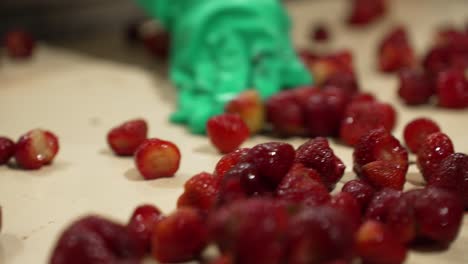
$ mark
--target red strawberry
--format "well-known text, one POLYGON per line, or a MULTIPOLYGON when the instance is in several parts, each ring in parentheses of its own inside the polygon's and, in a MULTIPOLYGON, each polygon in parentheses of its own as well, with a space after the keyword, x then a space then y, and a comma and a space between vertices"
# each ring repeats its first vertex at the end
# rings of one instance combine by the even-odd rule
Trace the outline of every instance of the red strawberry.
POLYGON ((434 93, 435 88, 427 74, 421 71, 413 69, 405 69, 400 71, 398 75, 399 79, 399 87, 398 94, 405 104, 410 105, 419 105, 428 103, 434 93))
POLYGON ((145 140, 138 148, 135 153, 135 164, 138 170, 146 180, 164 177, 172 177, 178 170, 180 162, 180 152, 177 146, 171 142, 154 138, 145 140))
POLYGON ((384 72, 395 72, 399 70, 413 66, 416 62, 413 48, 411 46, 407 34, 406 30, 402 27, 397 27, 387 34, 382 41, 379 46, 379 69, 384 72))
POLYGON ((227 172, 237 164, 240 162, 244 155, 246 155, 249 150, 249 148, 241 148, 227 154, 222 157, 217 163, 215 167, 214 174, 215 177, 219 179, 219 180, 223 178, 224 174, 227 172))
POLYGON ((271 96, 266 103, 266 113, 268 122, 272 125, 272 128, 274 132, 282 136, 289 136, 300 135, 304 134, 304 114, 302 108, 300 104, 296 99, 294 92, 292 92, 296 90, 287 90, 271 96))
POLYGON ((148 128, 146 121, 142 119, 135 119, 127 121, 120 125, 112 129, 107 135, 107 141, 109 145, 113 151, 116 155, 127 156, 132 156, 135 152, 139 145, 147 138, 147 134, 148 128))
POLYGON ((418 152, 417 157, 417 165, 423 176, 426 181, 429 181, 432 176, 439 166, 440 162, 445 158, 450 155, 454 153, 453 145, 451 139, 445 134, 441 132, 437 132, 431 134, 425 138, 418 152))
POLYGON ((283 179, 277 188, 276 195, 279 199, 297 204, 298 203, 309 206, 313 206, 327 203, 330 199, 330 195, 326 187, 321 184, 320 177, 316 171, 299 164, 295 164, 293 167, 283 179))
POLYGON ((354 167, 353 168, 358 175, 362 176, 362 167, 367 164, 376 161, 389 161, 395 164, 401 171, 405 175, 408 169, 408 154, 406 150, 395 137, 394 137, 386 130, 382 128, 372 130, 360 138, 355 147, 353 154, 354 167))
POLYGON ((62 233, 53 250, 50 261, 51 264, 79 264, 88 263, 92 264, 105 263, 139 263, 144 255, 144 248, 141 248, 137 240, 125 226, 115 223, 103 218, 95 216, 89 216, 80 219, 72 224, 62 233))
POLYGON ((383 127, 389 131, 393 129, 395 125, 396 113, 393 107, 388 104, 377 102, 356 102, 348 105, 341 123, 340 132, 340 138, 348 145, 354 146, 361 137, 373 129, 383 127))
POLYGON ((256 90, 249 90, 240 94, 235 98, 227 104, 225 109, 226 113, 237 114, 239 115, 248 127, 252 135, 257 133, 263 129, 265 120, 265 113, 264 106, 259 94, 256 90))
POLYGON ((349 24, 353 25, 360 26, 366 25, 376 20, 381 17, 385 14, 387 9, 386 4, 386 0, 353 0, 352 2, 351 13, 347 20, 349 24))
POLYGON ((15 150, 15 144, 11 139, 4 137, 0 137, 0 165, 3 165, 7 163, 14 154, 15 150))
POLYGON ((202 173, 196 175, 189 179, 184 185, 184 191, 179 198, 177 202, 177 207, 180 208, 186 206, 195 208, 201 211, 208 211, 212 209, 215 205, 219 189, 218 180, 212 175, 203 171, 202 173))
POLYGON ((249 129, 245 123, 238 114, 223 114, 210 118, 207 123, 207 130, 208 136, 213 145, 222 153, 228 153, 233 151, 239 147, 249 136, 249 129))
POLYGON ((431 178, 429 180, 429 185, 437 187, 442 188, 451 192, 458 195, 464 203, 465 208, 468 208, 468 155, 461 153, 455 153, 450 155, 443 159, 431 178))
POLYGON ((332 190, 337 182, 340 180, 343 175, 345 168, 345 166, 341 160, 335 155, 333 151, 330 147, 327 139, 318 137, 310 140, 303 144, 297 149, 296 154, 296 162, 304 164, 306 167, 314 169, 318 172, 321 177, 324 184, 329 190, 332 190))
POLYGON ((407 250, 405 246, 397 240, 391 232, 387 229, 385 225, 373 220, 369 220, 362 224, 357 234, 356 239, 356 249, 359 256, 360 256, 364 263, 385 264, 398 264, 403 263, 406 258, 407 250))
POLYGON ((59 144, 58 139, 52 132, 44 130, 38 129, 34 129, 21 136, 16 144, 15 149, 15 158, 16 162, 21 168, 28 169, 38 169, 44 165, 51 164, 59 150, 59 144))
POLYGON ((413 120, 406 125, 404 129, 404 137, 405 143, 412 152, 417 154, 427 136, 433 133, 441 131, 439 127, 435 122, 430 119, 426 118, 418 118, 413 120))
POLYGON ((345 183, 342 189, 342 192, 346 192, 352 194, 358 202, 360 206, 361 210, 361 212, 365 212, 367 208, 369 203, 374 195, 375 191, 375 190, 371 185, 364 181, 360 179, 356 179, 358 180, 352 180, 345 183))
POLYGON ((347 216, 350 223, 353 227, 356 232, 361 222, 361 208, 359 203, 355 197, 351 194, 346 192, 339 192, 331 197, 330 206, 339 210, 340 210, 347 216))
POLYGON ((182 262, 194 260, 200 255, 207 244, 208 240, 208 230, 205 222, 196 209, 186 207, 177 209, 176 211, 160 221, 154 228, 152 240, 152 254, 154 258, 160 262, 182 262))
POLYGON ((384 187, 393 188, 398 190, 402 190, 406 179, 406 169, 402 168, 396 163, 392 161, 378 160, 365 164, 361 169, 361 177, 373 185, 377 189, 386 188, 384 187))
POLYGON ((33 54, 35 46, 36 45, 35 40, 31 34, 23 30, 17 29, 9 31, 5 34, 4 43, 9 56, 15 59, 21 59, 30 58, 33 54))
POLYGON ((439 102, 439 106, 449 108, 464 108, 468 107, 468 81, 464 74, 464 71, 455 69, 442 72, 438 75, 437 82, 437 93, 439 102))
POLYGON ((152 205, 139 205, 134 211, 127 225, 127 227, 132 234, 137 238, 139 242, 141 247, 145 249, 145 251, 149 252, 151 243, 151 236, 155 226, 163 217, 162 213, 159 209, 152 205))

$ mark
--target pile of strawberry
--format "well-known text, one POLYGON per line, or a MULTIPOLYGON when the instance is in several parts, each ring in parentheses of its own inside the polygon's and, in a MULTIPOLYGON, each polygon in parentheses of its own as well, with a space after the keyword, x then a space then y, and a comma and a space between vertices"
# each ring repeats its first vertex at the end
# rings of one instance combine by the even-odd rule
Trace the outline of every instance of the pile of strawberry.
POLYGON ((446 108, 450 108, 459 109, 468 107, 468 81, 465 71, 468 70, 468 32, 451 28, 444 29, 437 32, 433 46, 427 52, 419 64, 409 39, 406 30, 402 27, 398 27, 389 33, 382 41, 379 47, 379 69, 384 72, 398 72, 399 80, 400 83, 398 93, 403 102, 408 105, 418 105, 430 103, 435 94, 438 106, 446 108))
POLYGON ((266 131, 281 137, 298 136, 319 137, 337 137, 346 144, 353 146, 362 135, 375 128, 383 127, 390 131, 394 128, 397 116, 394 108, 389 104, 378 101, 372 94, 360 93, 356 75, 353 66, 352 54, 348 51, 343 51, 321 56, 305 51, 300 55, 316 79, 316 86, 310 87, 302 87, 283 91, 270 97, 264 103, 254 89, 242 93, 226 105, 226 114, 212 118, 207 124, 207 132, 212 142, 220 152, 227 153, 237 148, 248 136, 262 131, 266 131))
POLYGON ((412 121, 405 129, 405 142, 409 149, 417 153, 417 164, 428 183, 424 188, 407 191, 402 191, 409 163, 407 149, 384 128, 373 129, 358 139, 353 154, 354 170, 359 178, 345 183, 340 192, 330 193, 343 175, 345 166, 330 147, 326 138, 320 137, 311 139, 295 149, 287 143, 271 142, 236 150, 223 156, 217 163, 213 173, 203 172, 195 175, 185 183, 183 192, 177 202, 177 209, 169 215, 163 215, 158 208, 151 205, 142 205, 136 209, 126 226, 95 216, 84 217, 67 228, 58 241, 52 254, 50 263, 139 263, 149 252, 158 262, 171 263, 198 260, 204 263, 218 264, 333 263, 349 263, 359 258, 365 263, 395 264, 404 262, 409 248, 424 246, 447 248, 456 238, 461 226, 464 210, 468 205, 468 155, 455 153, 449 137, 441 132, 439 126, 429 119, 422 118, 412 121), (215 258, 206 258, 203 253, 208 246, 215 244, 221 253, 215 258))

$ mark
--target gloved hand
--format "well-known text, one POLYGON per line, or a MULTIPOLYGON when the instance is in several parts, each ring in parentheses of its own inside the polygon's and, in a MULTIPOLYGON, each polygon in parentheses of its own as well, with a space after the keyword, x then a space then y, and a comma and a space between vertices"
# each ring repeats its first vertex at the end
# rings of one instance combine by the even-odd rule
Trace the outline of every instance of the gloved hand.
POLYGON ((171 32, 171 49, 170 78, 178 90, 178 110, 170 117, 173 122, 188 124, 193 133, 204 133, 206 121, 212 116, 223 112, 225 104, 241 92, 250 89, 258 90, 263 100, 283 89, 312 83, 312 77, 296 55, 289 37, 290 21, 280 1, 273 0, 139 0, 144 7, 171 32))

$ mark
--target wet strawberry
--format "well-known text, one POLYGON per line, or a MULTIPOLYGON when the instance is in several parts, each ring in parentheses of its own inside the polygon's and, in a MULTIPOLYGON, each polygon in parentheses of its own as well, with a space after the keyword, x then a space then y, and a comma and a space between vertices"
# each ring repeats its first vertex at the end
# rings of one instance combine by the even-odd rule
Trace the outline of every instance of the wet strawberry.
MULTIPOLYGON (((370 131, 362 136, 358 141, 355 147, 353 154, 354 171, 360 176, 363 177, 362 168, 367 164, 376 161, 388 161, 394 163, 397 169, 398 167, 405 176, 408 169, 408 154, 406 150, 395 137, 390 134, 385 128, 378 128, 370 131)), ((395 180, 400 179, 394 182, 401 184, 401 178, 396 177, 395 180)), ((389 168, 387 169, 394 171, 393 169, 389 168)), ((401 172, 397 174, 401 176, 401 172)), ((369 172, 370 168, 368 168, 369 172)))
POLYGON ((433 187, 429 187, 424 189, 414 190, 410 191, 404 194, 408 200, 412 204, 414 208, 417 230, 416 235, 420 243, 421 242, 435 244, 444 247, 446 247, 456 239, 460 230, 464 211, 463 210, 463 205, 459 197, 445 190, 433 187))
POLYGON ((244 157, 243 162, 255 164, 261 177, 272 184, 272 186, 277 186, 292 166, 295 158, 295 150, 290 144, 278 142, 269 142, 253 146, 244 157))
POLYGON ((400 167, 399 164, 393 161, 379 160, 365 164, 361 169, 361 177, 373 185, 376 189, 387 188, 385 187, 392 188, 399 190, 402 190, 406 180, 406 169, 400 167))
POLYGON ((177 209, 176 211, 160 221, 156 226, 153 232, 152 243, 152 254, 154 258, 160 262, 181 262, 193 260, 199 256, 208 243, 208 231, 205 221, 196 209, 186 207, 177 209))
POLYGON ((317 207, 307 207, 292 217, 290 221, 290 225, 288 241, 288 255, 286 263, 296 264, 317 263, 324 263, 338 259, 349 260, 352 258, 353 252, 354 227, 349 223, 347 216, 340 210, 327 206, 321 206, 317 207))
POLYGON ((15 143, 10 139, 6 137, 1 137, 0 135, 0 165, 3 165, 7 163, 14 154, 15 150, 15 143))
POLYGON ((283 243, 286 231, 288 230, 289 217, 286 208, 277 204, 273 199, 257 198, 247 200, 239 201, 220 209, 210 216, 209 224, 212 237, 222 252, 228 253, 232 256, 234 263, 253 264, 272 264, 281 263, 281 260, 284 255, 284 248, 283 243))
POLYGON ((401 192, 390 189, 384 189, 376 193, 369 206, 366 212, 366 219, 376 220, 386 224, 387 228, 394 234, 396 238, 403 243, 409 243, 415 236, 415 218, 412 203, 403 196, 401 192))
POLYGON ((107 141, 109 145, 113 151, 116 155, 127 156, 132 156, 135 152, 139 145, 147 138, 147 134, 148 128, 146 121, 142 119, 135 119, 127 121, 120 125, 112 129, 107 135, 107 141))
POLYGON ((193 176, 184 185, 184 191, 178 199, 177 204, 177 208, 186 207, 190 207, 195 208, 201 211, 206 212, 212 209, 215 205, 217 200, 219 188, 219 182, 213 175, 203 172, 193 176))
POLYGON ((450 155, 443 159, 431 178, 429 180, 429 185, 441 188, 449 191, 455 194, 457 194, 464 203, 465 208, 468 208, 468 155, 461 153, 455 153, 450 155))
POLYGON ((115 223, 103 218, 95 216, 89 216, 80 219, 73 223, 62 233, 53 250, 50 261, 51 264, 80 264, 87 263, 91 264, 110 263, 139 263, 145 252, 139 246, 138 240, 132 236, 125 226, 115 223))
POLYGON ((293 165, 293 167, 283 179, 276 191, 276 195, 279 199, 296 204, 300 204, 308 206, 312 206, 324 204, 330 200, 330 195, 326 187, 320 183, 321 179, 318 173, 314 169, 306 168, 301 163, 293 165))
POLYGON ((404 138, 406 146, 414 153, 417 154, 427 136, 433 133, 441 131, 439 127, 433 120, 426 118, 416 118, 407 124, 404 129, 404 138))
POLYGON ((375 189, 368 183, 360 179, 356 179, 358 180, 352 180, 345 183, 342 189, 342 192, 346 192, 352 195, 355 197, 359 204, 361 209, 361 212, 365 212, 371 200, 375 193, 375 189))
POLYGON ((141 205, 136 208, 133 213, 127 225, 127 227, 132 234, 137 238, 141 248, 144 248, 146 252, 150 252, 151 239, 152 233, 156 224, 163 218, 163 216, 160 210, 154 206, 150 205, 141 205))
POLYGON ((439 166, 440 162, 445 158, 450 155, 454 153, 453 145, 451 139, 445 134, 441 132, 437 132, 431 134, 425 138, 418 152, 417 157, 417 165, 423 176, 426 181, 429 181, 432 176, 439 166))
POLYGON ((265 113, 264 106, 259 94, 256 90, 249 90, 240 94, 226 105, 225 112, 233 114, 238 114, 248 127, 252 135, 257 133, 263 129, 265 120, 265 113))
POLYGON ((238 114, 223 114, 210 118, 207 123, 207 133, 210 140, 213 145, 222 153, 228 153, 233 151, 239 147, 250 135, 249 129, 245 123, 238 114))
POLYGON ((51 132, 46 130, 38 129, 34 129, 21 136, 15 146, 15 154, 14 154, 16 162, 21 168, 26 169, 38 169, 45 165, 52 163, 59 150, 59 142, 57 136, 51 132))
POLYGON ((165 177, 172 177, 178 170, 180 162, 180 152, 177 146, 171 142, 155 138, 147 139, 139 146, 135 152, 134 159, 136 167, 142 176, 147 180, 165 177))
POLYGON ((391 231, 387 229, 385 225, 373 220, 368 220, 362 225, 357 233, 356 242, 356 249, 358 254, 364 263, 385 264, 399 264, 404 262, 407 254, 407 250, 405 246, 395 238, 391 231))
POLYGON ((214 174, 215 177, 219 180, 223 178, 224 174, 232 168, 237 164, 238 164, 243 157, 248 152, 249 148, 241 148, 229 153, 224 155, 217 163, 215 167, 214 174))
POLYGON ((435 88, 431 80, 427 74, 419 70, 413 69, 405 69, 400 71, 398 75, 399 79, 399 83, 398 94, 405 104, 410 105, 419 105, 428 103, 434 93, 435 88))
POLYGON ((340 132, 340 139, 349 145, 354 146, 360 138, 371 130, 382 127, 390 131, 394 128, 396 120, 396 113, 393 107, 389 104, 377 102, 359 102, 348 105, 341 123, 340 132))
POLYGON ((341 160, 335 155, 333 151, 330 147, 327 139, 319 137, 310 140, 303 144, 297 149, 296 154, 296 162, 304 164, 306 167, 314 169, 318 172, 322 179, 323 184, 330 190, 332 190, 337 182, 342 178, 345 168, 345 166, 341 160))

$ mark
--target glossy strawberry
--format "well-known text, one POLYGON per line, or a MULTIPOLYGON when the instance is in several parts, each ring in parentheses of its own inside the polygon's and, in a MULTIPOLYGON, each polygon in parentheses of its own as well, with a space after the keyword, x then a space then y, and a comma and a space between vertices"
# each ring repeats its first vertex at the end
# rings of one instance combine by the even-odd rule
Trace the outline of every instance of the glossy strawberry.
POLYGON ((304 164, 306 167, 314 169, 318 172, 321 177, 324 184, 329 190, 332 190, 337 182, 342 178, 345 168, 345 166, 341 160, 335 155, 333 151, 330 147, 327 139, 319 137, 310 140, 303 144, 297 149, 296 154, 296 162, 304 164))
POLYGON ((411 121, 405 126, 403 134, 406 146, 414 153, 417 154, 427 136, 433 133, 441 131, 440 130, 439 126, 432 120, 428 118, 416 118, 411 121))
POLYGON ((273 186, 277 186, 292 166, 295 158, 295 150, 290 144, 278 142, 269 142, 253 146, 244 157, 243 162, 255 164, 261 177, 262 177, 273 186))
POLYGON ((207 123, 207 133, 210 140, 213 145, 222 153, 228 153, 233 151, 239 147, 250 135, 248 127, 238 114, 223 114, 210 118, 207 123))
POLYGON ((419 241, 424 241, 444 247, 446 247, 452 243, 457 237, 461 227, 463 215, 463 204, 459 198, 459 197, 452 193, 442 189, 433 187, 428 187, 428 188, 410 191, 404 195, 413 204, 415 215, 417 230, 416 235, 419 241))
POLYGON ((448 156, 454 153, 454 149, 453 144, 450 138, 445 134, 441 132, 437 132, 431 134, 425 138, 418 152, 417 157, 417 165, 423 176, 426 181, 429 181, 432 176, 439 166, 442 160, 448 156))
POLYGON ((398 163, 392 161, 382 160, 378 160, 365 164, 361 169, 361 177, 373 185, 377 189, 386 188, 384 187, 393 188, 398 190, 402 190, 406 180, 406 169, 400 167, 398 163))
POLYGON ((107 141, 109 145, 113 151, 116 155, 127 156, 132 156, 135 152, 139 145, 147 138, 147 134, 148 128, 146 121, 142 119, 134 119, 125 122, 116 127, 112 128, 110 132, 107 135, 107 141))
POLYGON ((7 163, 14 154, 15 150, 15 143, 10 139, 6 137, 1 137, 0 135, 0 165, 3 165, 7 163))
POLYGON ((383 127, 389 131, 390 131, 394 128, 396 120, 396 113, 393 107, 389 104, 377 102, 359 102, 348 105, 341 123, 340 132, 340 138, 348 145, 354 146, 360 138, 371 130, 383 127))
POLYGON ((132 236, 125 226, 115 223, 103 218, 95 216, 88 216, 80 219, 73 223, 62 233, 53 250, 50 260, 50 264, 80 264, 87 263, 91 264, 110 263, 139 263, 145 252, 141 250, 137 239, 132 236))
POLYGON ((249 150, 249 148, 241 148, 229 153, 224 155, 217 163, 214 170, 214 176, 219 180, 223 178, 224 174, 232 168, 237 164, 238 164, 243 157, 249 150))
POLYGON ((468 155, 461 153, 455 153, 448 156, 442 160, 438 167, 435 171, 433 175, 429 180, 428 185, 438 187, 449 191, 453 193, 458 195, 463 202, 466 210, 468 207, 468 155))
POLYGON ((364 176, 362 172, 364 166, 369 163, 376 161, 386 161, 391 162, 405 175, 408 169, 408 154, 406 150, 395 137, 391 135, 388 131, 383 128, 379 128, 370 131, 361 137, 356 144, 353 154, 354 171, 362 177, 364 176))
POLYGON ((26 169, 38 169, 45 165, 52 163, 59 150, 59 142, 57 136, 51 132, 46 130, 38 129, 34 129, 21 136, 17 142, 15 148, 15 154, 14 154, 16 162, 21 168, 26 169))
POLYGON ((154 230, 155 226, 163 217, 161 211, 156 207, 152 205, 144 204, 146 205, 141 205, 136 208, 135 209, 127 225, 127 227, 132 234, 137 238, 141 248, 143 248, 146 252, 150 252, 151 239, 153 230, 154 230))
POLYGON ((375 190, 370 184, 360 179, 356 179, 358 180, 353 180, 349 181, 343 185, 342 190, 342 192, 346 192, 352 195, 353 195, 358 202, 360 206, 361 210, 361 212, 365 212, 376 191, 375 190))
POLYGON ((203 172, 193 176, 184 185, 184 191, 178 199, 177 204, 177 208, 186 207, 192 207, 202 211, 206 212, 212 209, 215 205, 217 200, 219 188, 219 184, 217 179, 213 175, 203 172))
POLYGON ((336 89, 327 89, 311 96, 307 100, 304 111, 305 111, 305 125, 308 135, 313 137, 316 136, 338 136, 340 124, 343 118, 344 112, 349 100, 344 91, 334 88, 336 89))
POLYGON ((194 260, 199 256, 208 243, 208 230, 205 221, 196 209, 186 207, 177 209, 176 211, 160 221, 154 228, 152 240, 152 254, 154 258, 160 262, 181 262, 194 260))
POLYGON ((297 163, 293 167, 283 179, 276 190, 276 197, 284 201, 290 202, 294 204, 299 204, 309 206, 319 205, 327 203, 331 197, 326 187, 321 183, 321 179, 318 173, 313 169, 304 167, 301 163, 297 163))
POLYGON ((180 162, 180 152, 177 146, 171 142, 155 138, 144 140, 136 150, 134 157, 136 167, 143 177, 148 180, 151 179, 155 179, 163 177, 172 177, 177 172, 180 162))
POLYGON ((364 263, 387 264, 399 264, 404 262, 407 254, 407 250, 405 246, 395 238, 394 234, 391 233, 384 224, 373 220, 369 220, 361 225, 356 237, 356 249, 359 256, 364 263))
POLYGON ((387 188, 376 193, 369 205, 365 215, 366 219, 376 220, 386 224, 387 228, 394 234, 397 240, 403 243, 407 243, 414 239, 416 230, 416 225, 414 211, 412 202, 406 199, 402 193, 393 189, 387 188))
POLYGON ((241 93, 235 98, 228 103, 225 108, 225 112, 233 114, 238 114, 248 127, 251 135, 258 133, 263 129, 265 121, 265 112, 264 105, 260 97, 259 93, 255 90, 248 90, 241 93))

